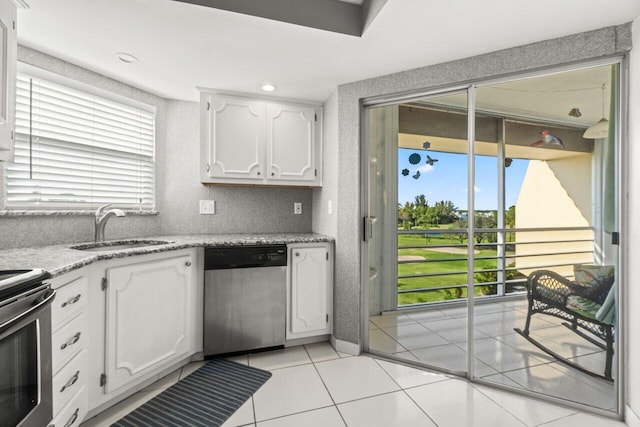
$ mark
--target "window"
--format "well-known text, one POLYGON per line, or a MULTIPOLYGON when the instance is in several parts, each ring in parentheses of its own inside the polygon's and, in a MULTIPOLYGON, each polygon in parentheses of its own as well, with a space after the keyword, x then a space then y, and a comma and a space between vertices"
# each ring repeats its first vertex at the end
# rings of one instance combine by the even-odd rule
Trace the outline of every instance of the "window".
POLYGON ((154 168, 155 111, 152 107, 143 107, 133 101, 123 102, 119 99, 99 96, 93 91, 78 89, 80 85, 61 85, 57 78, 45 79, 32 75, 17 73, 15 160, 5 165, 5 209, 83 210, 109 203, 121 208, 151 210, 155 205, 154 168))

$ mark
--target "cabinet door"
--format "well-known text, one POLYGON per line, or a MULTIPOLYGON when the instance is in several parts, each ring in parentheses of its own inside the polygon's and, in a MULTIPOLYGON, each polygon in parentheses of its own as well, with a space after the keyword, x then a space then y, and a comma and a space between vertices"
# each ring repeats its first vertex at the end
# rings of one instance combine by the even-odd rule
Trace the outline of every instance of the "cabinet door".
POLYGON ((193 326, 190 321, 189 313, 196 308, 192 298, 193 294, 191 260, 190 255, 162 260, 107 269, 106 310, 106 353, 105 357, 106 391, 108 393, 147 373, 151 370, 173 362, 189 352, 190 345, 190 330, 193 326))
POLYGON ((312 185, 316 180, 317 174, 315 145, 316 141, 316 122, 317 116, 314 108, 293 105, 277 104, 267 104, 267 181, 291 181, 291 184, 298 183, 312 185))
POLYGON ((0 0, 0 161, 13 161, 13 155, 14 139, 15 93, 17 44, 16 33, 16 7, 7 0, 0 0))
POLYGON ((248 99, 222 96, 202 93, 202 105, 205 115, 202 131, 205 139, 203 142, 208 150, 207 164, 205 168, 210 178, 233 179, 241 179, 251 181, 262 181, 264 177, 264 113, 265 107, 264 103, 248 99))
POLYGON ((302 248, 292 247, 290 255, 290 286, 288 298, 289 312, 289 324, 287 338, 299 338, 330 333, 330 307, 331 293, 328 274, 329 264, 328 249, 324 247, 306 247, 302 248))

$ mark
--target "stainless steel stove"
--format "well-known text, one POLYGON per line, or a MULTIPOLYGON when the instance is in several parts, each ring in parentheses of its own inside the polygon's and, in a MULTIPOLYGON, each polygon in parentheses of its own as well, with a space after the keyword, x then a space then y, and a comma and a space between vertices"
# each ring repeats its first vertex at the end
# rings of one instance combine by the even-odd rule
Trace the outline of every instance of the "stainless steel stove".
POLYGON ((0 426, 46 426, 52 420, 52 386, 51 335, 51 304, 56 294, 45 281, 50 275, 43 270, 12 270, 0 271, 0 426))

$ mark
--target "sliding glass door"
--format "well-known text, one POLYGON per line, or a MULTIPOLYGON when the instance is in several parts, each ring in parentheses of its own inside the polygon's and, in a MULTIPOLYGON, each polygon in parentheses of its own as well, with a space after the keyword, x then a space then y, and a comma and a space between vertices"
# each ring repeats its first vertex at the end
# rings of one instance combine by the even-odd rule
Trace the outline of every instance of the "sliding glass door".
POLYGON ((618 171, 616 149, 619 143, 619 65, 614 63, 471 86, 464 90, 403 99, 365 108, 367 191, 364 224, 369 278, 364 290, 368 297, 365 346, 372 353, 510 388, 606 411, 618 411, 618 275, 618 171))

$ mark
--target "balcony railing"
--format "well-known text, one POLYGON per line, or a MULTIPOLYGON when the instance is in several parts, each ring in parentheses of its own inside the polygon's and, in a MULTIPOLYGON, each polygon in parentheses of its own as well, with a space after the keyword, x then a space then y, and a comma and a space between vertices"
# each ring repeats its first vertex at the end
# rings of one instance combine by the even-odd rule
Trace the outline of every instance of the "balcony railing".
MULTIPOLYGON (((573 264, 586 264, 594 262, 594 232, 592 227, 568 227, 564 228, 539 228, 477 229, 474 236, 473 253, 474 296, 484 298, 498 297, 525 291, 526 276, 532 271, 539 269, 550 269, 567 276, 573 275, 573 264)), ((454 300, 463 300, 467 298, 468 267, 469 259, 466 229, 426 229, 422 230, 398 230, 398 259, 397 290, 399 307, 438 303, 454 300)))

